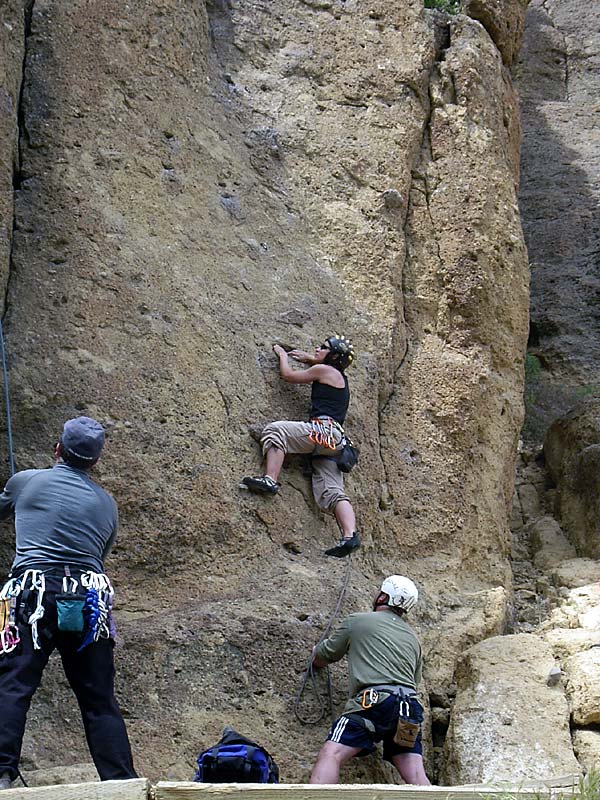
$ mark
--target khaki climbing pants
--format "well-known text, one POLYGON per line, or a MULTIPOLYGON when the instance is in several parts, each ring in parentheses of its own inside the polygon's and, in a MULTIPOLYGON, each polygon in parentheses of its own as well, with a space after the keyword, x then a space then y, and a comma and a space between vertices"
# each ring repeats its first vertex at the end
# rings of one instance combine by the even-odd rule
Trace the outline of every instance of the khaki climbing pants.
POLYGON ((336 451, 320 446, 309 440, 309 435, 312 430, 311 424, 307 422, 278 421, 269 424, 264 428, 261 438, 261 444, 264 456, 271 447, 276 447, 285 453, 304 454, 313 454, 312 461, 313 472, 312 477, 312 488, 316 504, 323 510, 333 513, 336 506, 342 500, 349 501, 349 497, 345 494, 343 474, 339 469, 336 462, 332 459, 318 456, 331 456, 341 451, 342 432, 334 427, 332 431, 336 445, 336 451))

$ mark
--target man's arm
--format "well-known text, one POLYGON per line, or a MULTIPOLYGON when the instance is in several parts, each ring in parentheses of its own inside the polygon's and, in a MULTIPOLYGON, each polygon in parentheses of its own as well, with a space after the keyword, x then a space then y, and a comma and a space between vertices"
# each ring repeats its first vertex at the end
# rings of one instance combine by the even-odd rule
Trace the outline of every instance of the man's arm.
POLYGON ((0 495, 0 519, 5 519, 12 515, 14 511, 17 498, 24 486, 28 481, 39 470, 25 470, 17 473, 8 480, 3 491, 0 495))
POLYGON ((416 666, 415 675, 415 685, 418 689, 418 687, 422 680, 422 652, 419 646, 419 654, 416 666))
POLYGON ((317 668, 323 667, 330 663, 338 661, 345 655, 349 647, 350 641, 350 623, 349 618, 346 618, 335 632, 328 638, 321 642, 313 648, 313 666, 317 668))
POLYGON ((336 385, 332 381, 336 379, 337 372, 333 367, 323 364, 314 365, 305 370, 295 370, 289 365, 287 352, 279 345, 274 345, 273 349, 279 359, 280 376, 287 382, 298 384, 303 384, 312 383, 318 381, 332 385, 336 385))
POLYGON ((112 497, 110 497, 112 508, 113 515, 112 526, 112 532, 104 548, 102 555, 102 561, 104 561, 110 552, 112 548, 116 538, 118 527, 118 512, 116 503, 112 497))

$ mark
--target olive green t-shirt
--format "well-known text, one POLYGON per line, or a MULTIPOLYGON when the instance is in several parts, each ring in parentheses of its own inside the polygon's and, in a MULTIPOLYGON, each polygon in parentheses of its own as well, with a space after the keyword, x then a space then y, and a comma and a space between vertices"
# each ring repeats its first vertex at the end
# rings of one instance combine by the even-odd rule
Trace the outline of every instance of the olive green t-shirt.
POLYGON ((352 699, 360 691, 366 688, 379 685, 399 685, 416 689, 421 680, 422 670, 422 653, 418 639, 406 621, 392 611, 382 611, 350 614, 332 635, 317 646, 316 654, 329 663, 337 661, 347 654, 349 677, 349 700, 346 710, 352 710, 355 704, 352 699))

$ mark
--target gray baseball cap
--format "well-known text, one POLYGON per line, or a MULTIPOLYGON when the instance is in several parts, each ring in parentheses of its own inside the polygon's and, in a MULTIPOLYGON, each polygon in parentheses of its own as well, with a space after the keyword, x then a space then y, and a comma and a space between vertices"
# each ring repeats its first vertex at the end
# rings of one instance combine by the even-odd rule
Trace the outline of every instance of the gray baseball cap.
POLYGON ((72 455, 86 461, 95 461, 100 455, 105 442, 105 431, 101 424, 93 419, 85 416, 81 416, 65 422, 61 438, 61 444, 72 455))

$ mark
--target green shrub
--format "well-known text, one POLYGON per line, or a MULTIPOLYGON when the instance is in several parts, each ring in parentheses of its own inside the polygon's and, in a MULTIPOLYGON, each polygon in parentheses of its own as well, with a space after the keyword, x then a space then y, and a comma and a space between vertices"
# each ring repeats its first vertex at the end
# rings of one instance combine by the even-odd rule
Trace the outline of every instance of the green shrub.
POLYGON ((460 9, 460 0, 424 0, 425 8, 436 9, 451 14, 457 14, 460 9))

